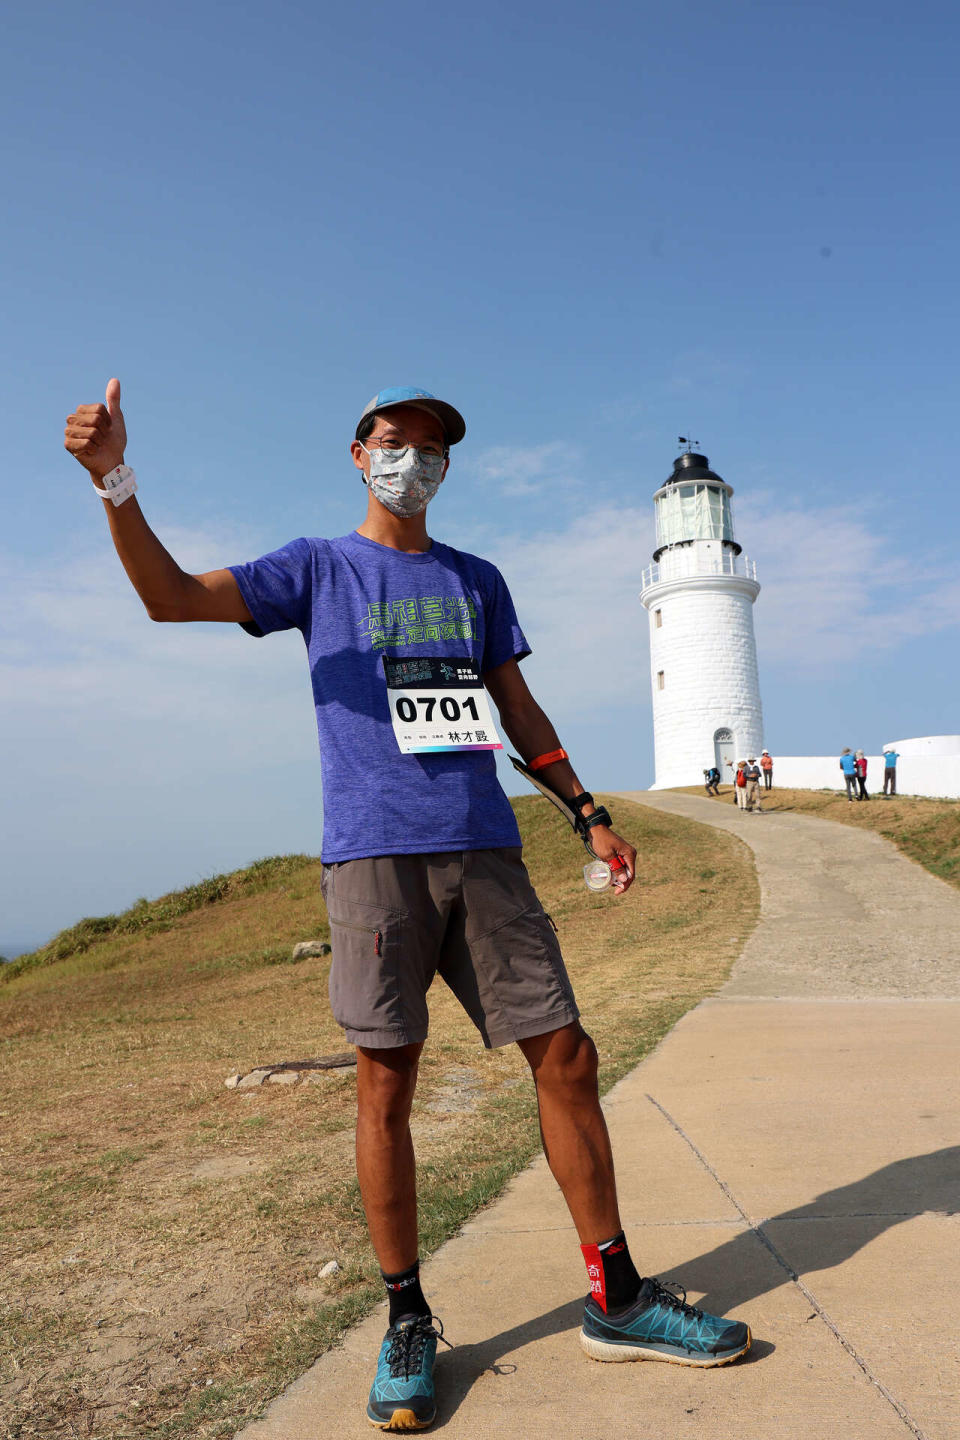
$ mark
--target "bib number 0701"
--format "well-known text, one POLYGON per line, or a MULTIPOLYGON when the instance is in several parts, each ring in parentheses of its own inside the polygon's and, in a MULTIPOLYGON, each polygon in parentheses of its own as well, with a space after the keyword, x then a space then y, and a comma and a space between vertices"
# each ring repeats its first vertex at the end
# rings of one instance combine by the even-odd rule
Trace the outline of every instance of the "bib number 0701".
MULTIPOLYGON (((432 696, 418 696, 415 703, 411 697, 402 696, 396 700, 396 713, 403 722, 411 723, 418 719, 417 706, 423 707, 422 719, 429 722, 433 719, 438 697, 432 696)), ((463 713, 468 713, 475 722, 480 719, 475 699, 469 695, 464 698, 462 704, 449 694, 439 699, 439 711, 441 716, 449 722, 457 722, 463 713)))

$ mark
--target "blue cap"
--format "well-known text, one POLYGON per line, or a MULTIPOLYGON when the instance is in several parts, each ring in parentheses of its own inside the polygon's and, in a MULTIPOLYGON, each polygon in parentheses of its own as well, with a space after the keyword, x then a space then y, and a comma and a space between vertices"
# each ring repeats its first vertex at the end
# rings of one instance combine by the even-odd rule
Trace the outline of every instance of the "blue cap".
POLYGON ((453 445, 464 439, 466 425, 459 412, 449 404, 438 399, 424 389, 408 386, 384 388, 374 396, 363 409, 357 428, 369 416, 399 405, 412 404, 428 410, 435 414, 443 426, 447 445, 453 445))

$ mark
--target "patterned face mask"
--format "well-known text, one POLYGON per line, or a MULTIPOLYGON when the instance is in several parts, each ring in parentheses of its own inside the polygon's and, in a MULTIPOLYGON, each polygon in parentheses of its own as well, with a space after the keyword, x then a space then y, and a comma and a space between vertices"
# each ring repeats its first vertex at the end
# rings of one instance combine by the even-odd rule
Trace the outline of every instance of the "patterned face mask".
POLYGON ((378 500, 392 513, 402 518, 410 518, 422 512, 438 491, 443 478, 444 456, 422 451, 410 446, 399 449, 376 448, 371 451, 360 442, 370 459, 369 479, 365 476, 364 481, 378 500))

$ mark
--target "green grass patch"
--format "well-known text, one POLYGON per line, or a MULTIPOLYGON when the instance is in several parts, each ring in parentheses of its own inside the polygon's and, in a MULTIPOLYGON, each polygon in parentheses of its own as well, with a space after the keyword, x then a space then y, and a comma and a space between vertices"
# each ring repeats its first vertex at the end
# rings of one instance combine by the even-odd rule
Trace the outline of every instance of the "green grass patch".
MULTIPOLYGON (((24 955, 0 968, 0 983, 6 983, 28 970, 52 964, 86 952, 93 946, 108 937, 160 933, 175 921, 204 907, 263 892, 287 880, 308 866, 317 864, 314 856, 296 855, 263 858, 242 869, 209 877, 192 885, 150 901, 142 898, 121 914, 85 918, 60 933, 38 950, 24 955)), ((268 958, 260 958, 259 963, 283 963, 289 956, 273 950, 268 958)))

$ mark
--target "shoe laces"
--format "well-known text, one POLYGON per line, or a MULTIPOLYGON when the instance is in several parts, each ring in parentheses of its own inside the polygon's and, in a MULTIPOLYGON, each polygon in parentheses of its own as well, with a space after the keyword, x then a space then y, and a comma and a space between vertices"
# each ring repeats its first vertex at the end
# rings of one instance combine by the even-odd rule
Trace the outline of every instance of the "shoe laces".
POLYGON ((426 1316, 415 1321, 397 1327, 386 1358, 392 1376, 408 1378, 419 1371, 428 1337, 432 1336, 452 1349, 452 1344, 444 1339, 442 1321, 436 1319, 437 1329, 426 1316))
POLYGON ((648 1277, 648 1282, 653 1288, 653 1299, 685 1314, 703 1320, 704 1312, 697 1307, 686 1303, 687 1290, 678 1282, 672 1281, 662 1282, 652 1277, 648 1277), (674 1292, 679 1291, 679 1295, 674 1292))

